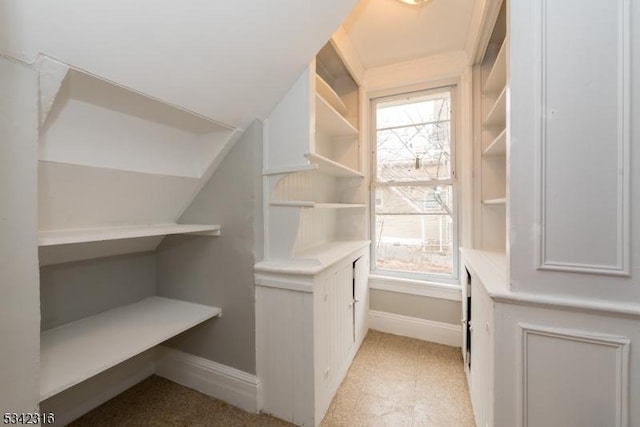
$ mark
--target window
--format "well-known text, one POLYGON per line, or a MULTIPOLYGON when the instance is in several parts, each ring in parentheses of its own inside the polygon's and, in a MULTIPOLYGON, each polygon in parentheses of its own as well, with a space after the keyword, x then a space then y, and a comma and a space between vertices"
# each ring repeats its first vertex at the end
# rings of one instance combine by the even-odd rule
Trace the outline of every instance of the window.
POLYGON ((455 197, 453 128, 452 123, 452 88, 418 92, 375 99, 373 103, 373 118, 375 137, 373 160, 372 211, 373 257, 376 273, 416 276, 423 278, 427 275, 436 276, 441 279, 454 279, 457 275, 456 210, 455 197))

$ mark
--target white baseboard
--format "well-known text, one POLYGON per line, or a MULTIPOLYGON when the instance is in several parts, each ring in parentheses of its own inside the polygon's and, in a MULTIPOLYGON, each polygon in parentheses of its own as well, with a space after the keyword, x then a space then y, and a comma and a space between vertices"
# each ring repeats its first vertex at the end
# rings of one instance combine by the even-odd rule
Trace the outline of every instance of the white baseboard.
POLYGON ((260 408, 258 404, 258 395, 260 383, 256 376, 234 368, 177 350, 166 347, 158 347, 158 358, 156 362, 156 374, 172 381, 196 390, 240 408, 246 411, 256 413, 260 408))
POLYGON ((461 347, 462 341, 462 333, 461 326, 433 321, 374 310, 369 310, 369 328, 374 330, 438 343, 456 347, 461 347))
POLYGON ((150 376, 154 374, 154 352, 150 350, 126 361, 40 403, 40 412, 51 412, 55 414, 55 421, 54 426, 64 426, 125 391, 150 376))

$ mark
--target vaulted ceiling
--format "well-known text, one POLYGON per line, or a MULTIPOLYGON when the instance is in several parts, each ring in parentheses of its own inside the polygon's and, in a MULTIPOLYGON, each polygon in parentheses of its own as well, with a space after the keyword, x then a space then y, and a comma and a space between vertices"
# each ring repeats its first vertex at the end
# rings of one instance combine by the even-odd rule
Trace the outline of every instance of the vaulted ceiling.
POLYGON ((360 58, 363 66, 367 69, 439 54, 464 50, 467 39, 476 0, 432 0, 425 5, 411 6, 396 0, 361 0, 343 25, 360 58))
POLYGON ((265 117, 346 17, 357 0, 325 0, 312 2, 295 0, 247 1, 210 0, 171 1, 167 0, 26 0, 0 3, 0 53, 20 58, 32 63, 40 53, 104 79, 237 128, 244 128, 257 117, 265 117))

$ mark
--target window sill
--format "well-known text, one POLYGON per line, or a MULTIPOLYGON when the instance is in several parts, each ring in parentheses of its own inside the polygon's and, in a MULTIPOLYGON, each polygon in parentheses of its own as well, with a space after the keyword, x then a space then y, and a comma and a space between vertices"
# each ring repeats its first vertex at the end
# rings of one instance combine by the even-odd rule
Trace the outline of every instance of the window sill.
POLYGON ((369 277, 369 289, 388 291, 412 295, 429 297, 457 301, 461 301, 461 288, 459 284, 450 284, 401 278, 371 274, 369 277))

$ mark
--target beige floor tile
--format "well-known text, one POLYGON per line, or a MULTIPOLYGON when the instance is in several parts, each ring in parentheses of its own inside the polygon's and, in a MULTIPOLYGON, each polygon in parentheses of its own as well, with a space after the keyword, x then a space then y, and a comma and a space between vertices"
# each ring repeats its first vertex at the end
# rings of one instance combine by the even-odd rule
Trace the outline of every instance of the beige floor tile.
POLYGON ((408 404, 412 404, 415 398, 416 386, 416 375, 401 372, 377 370, 364 379, 364 383, 362 389, 363 393, 385 399, 392 402, 408 404))
POLYGON ((432 416, 436 416, 440 419, 444 419, 457 420, 461 422, 466 422, 473 419, 469 395, 465 382, 457 380, 428 377, 418 378, 416 384, 415 405, 428 412, 432 416))
POLYGON ((397 372, 415 375, 417 374, 419 365, 419 354, 417 350, 405 351, 402 352, 393 350, 383 351, 377 355, 377 356, 373 361, 376 370, 397 372))
POLYGON ((385 398, 364 394, 353 412, 352 421, 351 425, 372 427, 374 426, 405 427, 411 426, 413 415, 413 405, 397 403, 385 398))
MULTIPOLYGON (((370 331, 330 406, 321 425, 325 427, 383 426, 400 427, 473 427, 473 416, 459 349, 398 336, 370 331)), ((128 427, 218 427, 258 427, 282 427, 293 425, 268 415, 250 414, 225 403, 159 377, 153 376, 72 423, 71 427, 128 427)))
POLYGON ((472 418, 467 418, 461 419, 457 417, 451 417, 435 412, 429 407, 417 404, 414 409, 412 427, 475 427, 475 423, 472 418))

